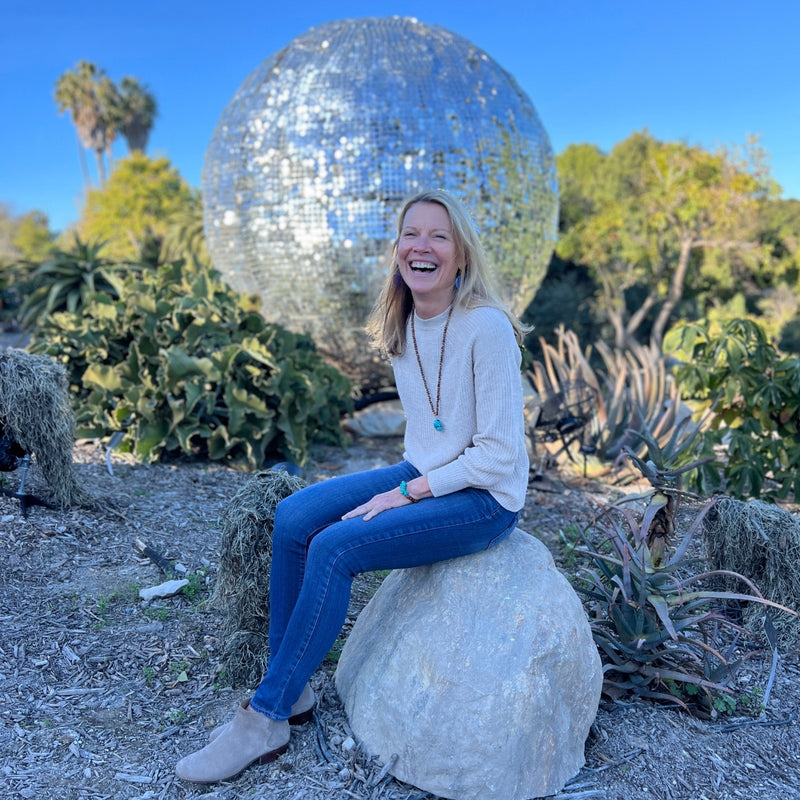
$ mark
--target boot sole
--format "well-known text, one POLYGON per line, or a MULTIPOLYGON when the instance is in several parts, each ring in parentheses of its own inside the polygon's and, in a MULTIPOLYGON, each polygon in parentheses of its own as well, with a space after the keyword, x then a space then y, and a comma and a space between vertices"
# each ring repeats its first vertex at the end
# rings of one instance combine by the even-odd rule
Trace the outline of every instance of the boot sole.
POLYGON ((236 772, 226 776, 210 778, 195 778, 182 775, 178 772, 178 777, 182 780, 198 784, 204 784, 217 783, 234 779, 250 768, 256 765, 263 765, 274 761, 288 751, 289 746, 288 742, 283 745, 258 757, 244 766, 236 772))
POLYGON ((313 718, 315 708, 314 704, 310 709, 295 715, 288 718, 289 725, 294 726, 300 726, 306 724, 313 718))
POLYGON ((289 746, 288 741, 286 744, 261 756, 252 763, 256 763, 262 765, 269 763, 275 760, 287 751, 289 746))

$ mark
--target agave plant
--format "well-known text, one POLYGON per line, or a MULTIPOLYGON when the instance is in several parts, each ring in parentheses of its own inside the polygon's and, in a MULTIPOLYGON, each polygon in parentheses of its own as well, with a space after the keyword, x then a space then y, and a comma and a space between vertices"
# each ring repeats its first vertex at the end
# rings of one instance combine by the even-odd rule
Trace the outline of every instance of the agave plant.
POLYGON ((43 262, 33 274, 32 279, 35 287, 25 300, 21 310, 22 325, 30 325, 55 312, 66 311, 74 313, 85 305, 91 295, 101 291, 116 301, 122 293, 123 280, 115 271, 114 264, 102 255, 105 241, 84 242, 76 235, 73 250, 53 250, 49 259, 43 262))
POLYGON ((729 692, 738 662, 731 659, 727 646, 754 635, 737 623, 733 614, 725 612, 732 603, 753 602, 788 610, 764 598, 753 583, 740 574, 723 570, 692 571, 695 564, 688 556, 690 545, 715 501, 706 502, 675 546, 656 561, 647 543, 653 521, 670 496, 658 491, 639 518, 632 508, 612 503, 595 523, 582 531, 583 545, 576 550, 591 562, 580 571, 576 589, 586 597, 593 636, 603 658, 605 675, 604 692, 613 697, 628 694, 674 703, 689 711, 688 698, 695 695, 700 701, 699 711, 713 711, 715 699, 729 692), (717 591, 707 588, 719 576, 740 581, 744 591, 717 591))
POLYGON ((659 566, 672 544, 677 516, 681 499, 686 496, 698 497, 682 489, 684 477, 712 467, 707 466, 714 460, 713 454, 694 459, 695 452, 703 446, 698 443, 698 437, 707 427, 711 415, 707 414, 696 424, 688 417, 684 417, 676 424, 668 438, 664 437, 659 441, 644 425, 642 430, 629 432, 645 447, 641 456, 626 446, 623 453, 651 485, 650 489, 639 495, 630 495, 620 502, 646 501, 647 505, 645 517, 647 533, 645 541, 650 551, 654 566, 659 566))
MULTIPOLYGON (((677 424, 682 420, 680 389, 670 377, 663 357, 654 349, 635 345, 625 351, 612 350, 601 343, 597 348, 606 368, 606 373, 597 372, 590 363, 590 352, 584 352, 574 332, 559 329, 557 346, 541 341, 543 360, 533 362, 529 376, 537 394, 538 412, 533 415, 532 438, 547 441, 560 440, 562 455, 585 467, 590 460, 595 471, 606 472, 621 464, 620 457, 628 450, 643 456, 646 444, 639 434, 644 432, 663 445, 669 441, 677 424)), ((683 423, 685 433, 689 423, 683 423)))

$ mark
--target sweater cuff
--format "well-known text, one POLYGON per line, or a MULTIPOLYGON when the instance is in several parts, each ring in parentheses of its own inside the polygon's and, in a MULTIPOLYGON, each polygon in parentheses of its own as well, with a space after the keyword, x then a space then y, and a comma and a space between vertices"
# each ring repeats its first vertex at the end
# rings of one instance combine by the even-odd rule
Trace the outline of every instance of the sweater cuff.
POLYGON ((437 497, 449 494, 465 488, 469 485, 465 478, 464 472, 458 464, 454 462, 435 469, 427 473, 428 485, 434 497, 437 497))

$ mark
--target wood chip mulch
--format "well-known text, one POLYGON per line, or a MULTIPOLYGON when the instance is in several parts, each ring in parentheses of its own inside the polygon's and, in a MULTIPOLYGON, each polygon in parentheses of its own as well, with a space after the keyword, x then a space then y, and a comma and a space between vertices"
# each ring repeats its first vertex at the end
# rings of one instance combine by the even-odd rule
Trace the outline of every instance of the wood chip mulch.
MULTIPOLYGON (((250 476, 220 466, 187 462, 147 466, 119 454, 112 457, 113 475, 108 474, 104 453, 93 443, 77 443, 74 456, 80 483, 108 502, 95 510, 54 511, 37 506, 24 516, 13 497, 0 499, 0 797, 57 800, 172 800, 187 798, 270 798, 286 800, 436 800, 430 794, 392 779, 386 767, 362 753, 333 687, 334 662, 326 661, 312 679, 320 701, 313 722, 294 730, 289 752, 272 765, 248 769, 236 779, 211 787, 184 784, 173 775, 175 761, 206 743, 209 730, 229 717, 248 690, 228 687, 219 671, 220 615, 206 606, 217 569, 221 510, 250 476), (137 591, 166 580, 155 564, 133 545, 141 539, 175 564, 191 585, 177 596, 143 603, 137 591)), ((800 662, 796 651, 782 653, 765 713, 701 721, 676 711, 643 703, 603 703, 586 745, 586 766, 557 797, 580 798, 679 800, 783 800, 800 795, 800 662)), ((532 484, 521 526, 557 551, 561 530, 588 517, 603 488, 549 481, 532 484)), ((308 481, 398 460, 399 441, 361 439, 346 451, 316 448, 305 473, 308 481)), ((770 651, 750 657, 740 679, 739 690, 756 698, 767 684, 772 666, 770 651)), ((354 585, 350 624, 379 583, 374 576, 365 576, 354 585)), ((16 488, 16 475, 2 476, 6 486, 16 488)), ((35 473, 27 490, 37 492, 35 473)))

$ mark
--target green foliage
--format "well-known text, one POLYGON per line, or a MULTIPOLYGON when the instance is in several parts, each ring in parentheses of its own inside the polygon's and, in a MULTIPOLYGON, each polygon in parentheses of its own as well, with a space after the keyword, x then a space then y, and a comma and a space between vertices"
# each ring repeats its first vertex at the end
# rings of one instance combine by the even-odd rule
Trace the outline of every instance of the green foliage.
POLYGON ((102 188, 89 190, 80 229, 85 238, 108 240, 107 256, 118 261, 138 261, 145 241, 150 237, 163 238, 175 217, 197 203, 191 191, 178 172, 165 157, 152 159, 138 151, 117 162, 113 172, 102 188))
POLYGON ((636 133, 614 147, 607 156, 588 145, 571 145, 558 159, 561 182, 565 189, 561 219, 562 227, 557 253, 565 260, 589 265, 600 288, 597 305, 614 327, 617 347, 626 346, 630 339, 648 328, 657 345, 673 316, 687 311, 686 298, 708 306, 738 292, 771 256, 759 237, 757 224, 760 206, 771 185, 765 170, 763 153, 750 141, 742 154, 722 148, 713 153, 681 142, 661 142, 646 132, 636 133))
POLYGON ((155 671, 153 667, 149 666, 142 667, 142 673, 145 684, 148 688, 153 688, 155 685, 155 671))
POLYGON ((236 294, 212 271, 186 268, 180 260, 154 271, 129 276, 118 301, 107 294, 92 294, 81 314, 63 313, 46 318, 30 349, 58 358, 69 372, 79 437, 104 437, 119 432, 122 448, 149 462, 183 453, 218 460, 247 469, 259 468, 269 453, 301 463, 313 438, 342 444, 341 415, 351 409, 349 382, 319 356, 310 338, 264 322, 252 299, 236 294))
MULTIPOLYGON (((793 498, 800 502, 800 357, 782 355, 770 342, 759 325, 747 319, 735 319, 719 327, 707 323, 683 324, 670 331, 664 345, 680 362, 674 371, 684 393, 705 408, 714 410, 709 435, 710 442, 726 449, 726 457, 720 467, 727 492, 737 497, 793 498)), ((702 483, 698 488, 705 493, 714 486, 702 483)))
POLYGON ((54 235, 49 229, 47 216, 40 211, 32 211, 22 215, 16 215, 7 207, 0 202, 0 319, 4 320, 16 319, 24 298, 31 292, 30 280, 31 275, 36 268, 49 254, 54 245, 54 235))
MULTIPOLYGON (((101 182, 105 180, 104 154, 110 151, 116 132, 114 128, 114 109, 117 91, 113 83, 104 71, 89 61, 80 61, 73 70, 68 70, 58 78, 55 87, 55 98, 59 112, 69 111, 81 142, 86 149, 92 150, 95 154, 101 182)), ((85 177, 88 184, 88 173, 83 163, 85 177)))
POLYGON ((202 197, 199 192, 192 191, 190 201, 170 215, 164 234, 159 241, 160 250, 158 256, 159 262, 165 263, 182 258, 187 262, 211 268, 212 264, 207 248, 204 230, 202 197))
POLYGON ((37 211, 31 211, 21 216, 16 222, 16 229, 13 239, 13 244, 18 251, 21 259, 26 261, 41 262, 49 255, 54 245, 55 237, 49 227, 48 217, 44 213, 37 211))
POLYGON ((49 258, 34 271, 30 280, 34 287, 24 300, 21 310, 22 324, 31 325, 41 321, 47 316, 60 311, 77 312, 86 305, 90 297, 96 293, 105 293, 114 300, 121 295, 123 281, 117 273, 114 264, 102 253, 105 243, 101 241, 83 241, 76 235, 72 251, 54 250, 49 258))
POLYGON ((800 354, 800 316, 785 324, 781 330, 781 337, 779 341, 779 346, 783 351, 796 354, 800 354))
MULTIPOLYGON (((72 70, 68 70, 58 78, 55 87, 55 98, 59 112, 69 111, 80 141, 85 148, 94 151, 101 184, 106 180, 105 154, 110 156, 113 143, 118 134, 122 134, 127 141, 130 152, 143 152, 157 114, 155 97, 135 78, 125 76, 118 87, 102 68, 91 62, 81 60, 72 70)), ((81 161, 87 186, 90 182, 87 167, 81 150, 81 161)))
POLYGON ((726 578, 739 578, 748 593, 716 591, 705 588, 719 573, 712 571, 694 572, 687 552, 713 502, 705 505, 671 551, 656 564, 647 543, 652 522, 667 503, 667 494, 653 490, 641 519, 620 504, 608 506, 596 524, 583 530, 584 546, 578 551, 589 559, 590 566, 581 570, 576 589, 586 597, 592 632, 605 666, 604 692, 613 697, 631 695, 675 703, 687 709, 690 695, 697 695, 701 712, 710 713, 727 693, 737 665, 724 655, 728 642, 726 634, 747 639, 753 635, 734 622, 733 615, 725 613, 726 606, 746 601, 777 605, 764 599, 746 578, 726 571, 726 578))
POLYGON ((568 231, 583 219, 596 212, 598 203, 602 197, 603 165, 606 157, 597 146, 583 143, 568 146, 557 158, 557 168, 559 176, 560 194, 560 208, 559 231, 568 231))
POLYGON ((114 105, 113 121, 115 129, 125 137, 130 152, 138 151, 144 152, 153 125, 157 114, 157 106, 154 96, 135 78, 127 76, 122 78, 114 105))
POLYGON ((188 574, 186 578, 189 582, 183 589, 184 596, 190 601, 194 602, 199 601, 206 587, 207 575, 207 570, 204 567, 197 572, 188 574))

